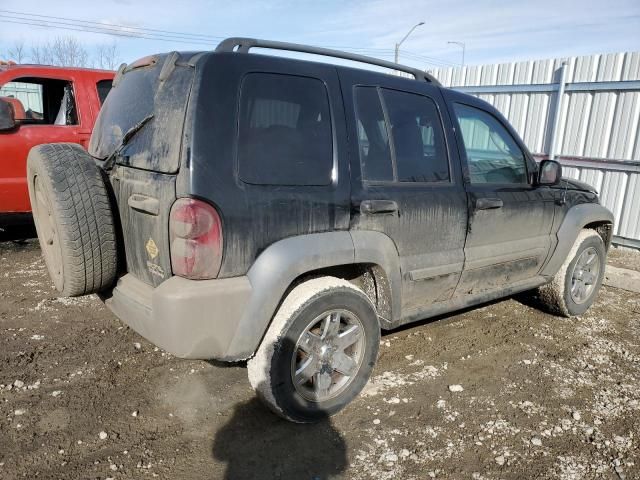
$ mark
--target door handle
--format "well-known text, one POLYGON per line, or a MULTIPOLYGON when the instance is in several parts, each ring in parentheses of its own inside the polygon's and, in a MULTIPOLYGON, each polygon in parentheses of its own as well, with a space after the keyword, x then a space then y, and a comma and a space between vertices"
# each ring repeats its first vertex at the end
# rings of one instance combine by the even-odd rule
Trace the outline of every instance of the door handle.
POLYGON ((475 206, 476 210, 485 210, 503 208, 503 201, 498 198, 477 198, 475 201, 475 206))
POLYGON ((398 212, 398 206, 396 202, 391 200, 363 200, 360 205, 360 212, 363 214, 394 213, 398 212))
POLYGON ((128 199, 128 205, 135 210, 150 214, 156 216, 159 214, 159 200, 155 198, 140 194, 132 194, 128 199))

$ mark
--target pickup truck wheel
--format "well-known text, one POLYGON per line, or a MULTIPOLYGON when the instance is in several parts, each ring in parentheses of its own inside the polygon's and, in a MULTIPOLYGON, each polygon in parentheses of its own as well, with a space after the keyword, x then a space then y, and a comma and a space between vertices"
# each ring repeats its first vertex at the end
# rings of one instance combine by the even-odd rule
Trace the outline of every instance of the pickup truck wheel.
POLYGON ((369 298, 359 289, 347 281, 332 277, 322 277, 307 281, 295 287, 285 299, 275 316, 256 354, 248 363, 248 375, 253 388, 270 409, 283 418, 300 423, 315 422, 341 411, 362 389, 368 380, 376 360, 379 345, 380 331, 375 308, 369 298))
POLYGON ((550 308, 561 315, 569 317, 583 314, 594 302, 603 280, 606 262, 606 251, 603 240, 595 231, 586 229, 580 232, 567 258, 551 282, 539 289, 539 296, 550 308))
POLYGON ((117 245, 115 224, 106 187, 102 173, 91 157, 81 146, 74 144, 44 144, 32 148, 27 159, 27 174, 30 200, 37 233, 47 268, 57 290, 64 296, 76 296, 99 292, 110 286, 115 280, 117 268, 117 245))

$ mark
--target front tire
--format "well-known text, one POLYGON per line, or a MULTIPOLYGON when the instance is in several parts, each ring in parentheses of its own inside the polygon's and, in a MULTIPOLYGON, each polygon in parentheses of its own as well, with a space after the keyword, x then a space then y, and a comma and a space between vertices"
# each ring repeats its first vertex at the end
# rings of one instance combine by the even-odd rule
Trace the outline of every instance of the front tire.
POLYGON ((289 293, 276 314, 256 354, 248 363, 248 372, 250 383, 262 401, 278 415, 293 422, 304 423, 316 422, 338 412, 357 396, 368 381, 378 353, 380 331, 375 308, 366 294, 349 282, 333 277, 321 277, 301 283, 289 293))
POLYGON ((579 234, 567 258, 551 282, 539 289, 539 297, 555 312, 566 317, 583 315, 595 300, 603 280, 606 263, 606 250, 603 240, 594 230, 584 229, 579 234))

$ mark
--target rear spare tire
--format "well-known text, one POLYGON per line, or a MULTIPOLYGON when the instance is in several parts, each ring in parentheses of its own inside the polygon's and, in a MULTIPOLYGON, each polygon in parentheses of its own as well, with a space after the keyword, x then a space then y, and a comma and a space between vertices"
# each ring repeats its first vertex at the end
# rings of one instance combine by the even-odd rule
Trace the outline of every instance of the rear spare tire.
POLYGON ((57 290, 65 296, 76 296, 100 292, 114 283, 117 270, 117 241, 115 223, 111 208, 109 196, 102 172, 87 152, 78 144, 61 143, 39 145, 31 149, 27 162, 27 176, 30 200, 37 233, 47 268, 57 290))

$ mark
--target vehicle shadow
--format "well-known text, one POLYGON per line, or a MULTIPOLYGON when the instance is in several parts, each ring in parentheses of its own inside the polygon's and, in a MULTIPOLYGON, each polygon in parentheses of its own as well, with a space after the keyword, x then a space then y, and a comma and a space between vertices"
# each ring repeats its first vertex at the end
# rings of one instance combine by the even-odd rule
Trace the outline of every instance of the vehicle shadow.
POLYGON ((396 334, 403 331, 425 326, 434 323, 445 324, 458 322, 462 319, 461 315, 478 309, 494 305, 515 297, 505 297, 488 301, 482 303, 445 313, 419 320, 416 320, 389 330, 382 330, 381 335, 383 338, 387 336, 396 334))
POLYGON ((259 399, 256 394, 252 399, 236 404, 228 421, 216 433, 212 447, 212 455, 214 459, 226 463, 225 480, 266 479, 324 480, 341 478, 348 464, 345 439, 334 427, 328 415, 322 416, 318 422, 311 424, 296 424, 280 418, 270 411, 259 399))
POLYGON ((339 477, 347 465, 346 445, 342 436, 332 425, 328 417, 315 424, 295 424, 279 418, 262 405, 258 397, 236 405, 230 419, 216 434, 212 449, 214 459, 227 463, 224 480, 266 479, 326 480, 339 477))
POLYGON ((546 302, 541 298, 536 290, 522 292, 511 297, 516 301, 524 305, 538 310, 546 314, 557 316, 558 314, 553 308, 549 306, 548 302, 546 302))

